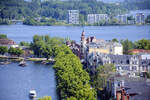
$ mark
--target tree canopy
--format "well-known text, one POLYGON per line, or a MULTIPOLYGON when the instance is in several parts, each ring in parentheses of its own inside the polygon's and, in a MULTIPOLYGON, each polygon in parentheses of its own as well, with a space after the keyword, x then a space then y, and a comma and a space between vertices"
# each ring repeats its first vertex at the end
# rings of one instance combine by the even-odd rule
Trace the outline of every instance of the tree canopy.
POLYGON ((3 34, 0 34, 0 39, 7 39, 7 35, 3 34))
POLYGON ((83 71, 82 65, 79 58, 73 54, 69 47, 68 47, 64 45, 62 46, 56 47, 56 51, 55 56, 56 54, 55 61, 56 61, 54 67, 56 71, 57 81, 58 84, 57 87, 58 90, 62 99, 73 100, 96 100, 96 94, 95 90, 91 88, 89 82, 90 78, 88 74, 84 69, 83 71))
MULTIPOLYGON (((120 5, 112 4, 108 4, 95 0, 68 0, 64 1, 58 0, 43 0, 41 3, 41 0, 31 0, 31 2, 30 2, 23 0, 1 0, 0 3, 0 18, 3 19, 20 19, 27 18, 28 16, 32 17, 36 17, 36 18, 40 16, 41 17, 48 17, 53 18, 59 20, 66 20, 67 16, 67 14, 68 10, 75 9, 80 11, 81 16, 81 23, 82 21, 87 19, 87 14, 94 13, 94 14, 99 13, 105 13, 109 15, 115 15, 127 12, 127 9, 124 8, 120 5)), ((34 21, 33 19, 32 21, 34 21)))
POLYGON ((5 46, 0 46, 0 54, 4 55, 4 54, 8 52, 8 48, 5 46))

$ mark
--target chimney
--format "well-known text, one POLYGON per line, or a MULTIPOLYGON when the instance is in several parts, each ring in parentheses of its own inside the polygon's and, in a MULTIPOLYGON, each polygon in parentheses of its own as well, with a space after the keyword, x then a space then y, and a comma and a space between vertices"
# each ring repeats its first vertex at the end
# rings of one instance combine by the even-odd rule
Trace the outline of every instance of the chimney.
POLYGON ((122 87, 121 93, 122 91, 121 96, 122 100, 125 100, 125 91, 122 87))
POLYGON ((130 97, 128 93, 127 96, 127 100, 130 100, 130 97))

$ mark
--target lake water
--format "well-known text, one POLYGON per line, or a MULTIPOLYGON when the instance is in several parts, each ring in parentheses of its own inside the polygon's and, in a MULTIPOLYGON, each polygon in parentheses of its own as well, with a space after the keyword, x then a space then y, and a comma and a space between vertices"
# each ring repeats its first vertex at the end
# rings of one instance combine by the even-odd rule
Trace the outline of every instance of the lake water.
POLYGON ((37 98, 45 96, 51 96, 52 98, 52 100, 57 100, 56 86, 55 73, 51 65, 45 65, 38 63, 30 62, 28 61, 26 67, 22 67, 18 66, 18 63, 16 62, 6 65, 0 65, 0 100, 30 100, 29 97, 29 92, 31 89, 35 89, 37 93, 37 98))
POLYGON ((43 35, 47 34, 51 36, 67 37, 68 37, 73 40, 76 40, 78 43, 80 40, 81 33, 84 28, 86 35, 87 36, 96 36, 96 38, 104 39, 106 40, 110 40, 114 38, 121 39, 126 39, 128 38, 130 40, 135 41, 143 38, 150 39, 150 26, 144 25, 146 26, 135 26, 137 25, 129 26, 87 26, 83 27, 77 26, 36 26, 18 25, 1 25, 0 28, 0 33, 7 34, 9 38, 13 40, 18 43, 21 41, 28 41, 28 42, 32 41, 32 37, 36 34, 39 35, 43 35))
MULTIPOLYGON (((0 65, 0 100, 29 100, 28 94, 31 89, 35 89, 37 92, 37 96, 38 98, 44 96, 52 96, 52 100, 57 100, 56 87, 55 75, 52 66, 48 66, 39 64, 35 64, 34 62, 27 62, 28 66, 26 67, 20 67, 19 68, 18 63, 14 63, 7 65, 0 65)), ((134 41, 138 40, 143 38, 150 39, 150 26, 98 26, 88 26, 84 27, 76 26, 37 26, 17 25, 0 25, 0 33, 7 34, 8 37, 18 43, 21 41, 25 41, 30 42, 32 41, 32 37, 37 34, 38 35, 45 35, 47 34, 53 37, 53 36, 64 37, 68 37, 73 40, 75 40, 78 42, 80 41, 80 37, 83 30, 84 28, 87 37, 90 36, 96 36, 96 38, 104 39, 106 40, 110 40, 114 38, 121 39, 127 39, 134 41)))

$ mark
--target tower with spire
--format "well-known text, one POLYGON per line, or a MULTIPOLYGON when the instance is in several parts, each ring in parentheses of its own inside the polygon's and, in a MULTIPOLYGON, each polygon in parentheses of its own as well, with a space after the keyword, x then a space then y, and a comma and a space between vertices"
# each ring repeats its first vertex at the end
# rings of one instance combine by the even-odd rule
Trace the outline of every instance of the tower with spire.
POLYGON ((85 51, 86 39, 84 30, 83 29, 81 36, 81 42, 80 40, 81 44, 80 53, 80 58, 82 59, 86 58, 84 57, 85 51))

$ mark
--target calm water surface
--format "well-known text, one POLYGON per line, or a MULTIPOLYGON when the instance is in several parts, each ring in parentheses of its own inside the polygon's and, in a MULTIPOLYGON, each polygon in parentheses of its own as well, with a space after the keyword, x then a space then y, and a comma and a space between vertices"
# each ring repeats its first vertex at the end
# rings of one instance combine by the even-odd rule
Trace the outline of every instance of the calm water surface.
POLYGON ((18 66, 18 63, 13 63, 6 65, 0 65, 0 100, 29 100, 29 92, 31 89, 35 89, 37 93, 37 98, 45 96, 51 96, 52 98, 52 100, 57 100, 56 87, 55 74, 53 69, 51 65, 44 65, 37 63, 39 64, 32 62, 27 62, 27 65, 29 66, 23 67, 18 66))
POLYGON ((96 37, 101 39, 110 40, 114 38, 123 39, 128 39, 133 41, 138 40, 142 38, 150 39, 150 26, 144 25, 146 26, 87 26, 83 28, 84 27, 76 26, 36 26, 18 25, 1 25, 0 28, 0 33, 7 34, 9 38, 10 38, 17 42, 24 41, 32 41, 32 37, 36 34, 39 35, 43 35, 48 34, 51 36, 67 37, 70 37, 70 39, 75 40, 78 42, 80 41, 80 38, 82 30, 84 29, 86 33, 86 36, 96 36, 96 37))
MULTIPOLYGON (((0 100, 29 100, 28 96, 30 88, 31 89, 35 89, 37 92, 37 96, 38 98, 44 96, 52 96, 52 100, 57 100, 56 88, 56 84, 54 71, 51 66, 47 66, 39 64, 36 64, 32 62, 27 62, 29 66, 25 67, 20 67, 19 68, 18 63, 14 63, 7 65, 0 65, 0 100)), ((143 38, 150 39, 150 26, 98 26, 87 26, 83 28, 84 27, 76 26, 37 26, 17 25, 1 25, 0 28, 0 33, 7 34, 9 38, 13 40, 18 43, 21 41, 26 41, 31 42, 32 38, 35 34, 39 35, 43 35, 47 34, 53 37, 53 36, 66 37, 70 37, 70 39, 75 40, 78 42, 80 41, 80 38, 82 30, 84 29, 86 33, 86 36, 96 36, 96 38, 104 39, 106 40, 110 40, 114 38, 121 39, 127 39, 134 41, 138 40, 143 38)))

